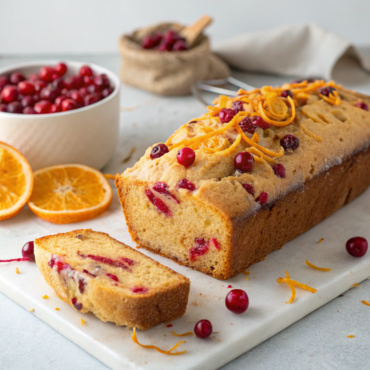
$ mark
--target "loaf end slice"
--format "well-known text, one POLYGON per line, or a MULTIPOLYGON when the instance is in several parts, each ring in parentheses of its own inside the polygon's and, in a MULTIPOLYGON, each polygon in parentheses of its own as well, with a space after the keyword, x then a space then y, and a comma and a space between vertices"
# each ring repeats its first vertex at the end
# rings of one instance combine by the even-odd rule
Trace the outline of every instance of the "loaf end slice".
POLYGON ((119 326, 135 327, 144 330, 160 323, 178 318, 185 313, 190 289, 190 281, 185 277, 162 265, 148 257, 122 243, 112 238, 107 234, 87 229, 43 237, 35 240, 35 254, 37 266, 48 284, 54 289, 58 297, 79 311, 84 313, 91 312, 104 322, 110 321, 119 326))

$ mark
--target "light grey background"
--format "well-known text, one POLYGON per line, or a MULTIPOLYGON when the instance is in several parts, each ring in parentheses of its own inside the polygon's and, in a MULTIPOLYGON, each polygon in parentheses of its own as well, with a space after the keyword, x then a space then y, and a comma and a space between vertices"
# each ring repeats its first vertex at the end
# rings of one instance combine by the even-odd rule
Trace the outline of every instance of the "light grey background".
POLYGON ((117 39, 120 34, 136 28, 166 20, 172 20, 187 24, 194 22, 202 15, 209 14, 215 21, 208 31, 214 42, 240 33, 266 29, 288 24, 296 24, 312 21, 360 45, 368 45, 370 32, 370 0, 227 0, 156 0, 0 0, 0 54, 67 53, 109 53, 117 51, 117 39))

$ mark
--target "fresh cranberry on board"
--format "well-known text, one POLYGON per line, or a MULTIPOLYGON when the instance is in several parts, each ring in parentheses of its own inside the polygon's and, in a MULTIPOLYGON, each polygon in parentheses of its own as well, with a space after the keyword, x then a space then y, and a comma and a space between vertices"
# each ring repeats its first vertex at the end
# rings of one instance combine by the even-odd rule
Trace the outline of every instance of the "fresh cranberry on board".
POLYGON ((246 292, 240 289, 232 289, 227 295, 225 300, 225 304, 227 308, 228 309, 232 312, 236 314, 240 314, 245 312, 248 308, 249 304, 249 300, 248 296, 246 292))
POLYGON ((368 249, 368 243, 366 239, 362 237, 353 237, 348 240, 346 244, 346 249, 349 254, 354 257, 361 257, 365 255, 368 249))
POLYGON ((212 333, 213 328, 211 322, 208 320, 204 319, 197 322, 194 328, 194 334, 198 337, 203 339, 209 337, 212 333))

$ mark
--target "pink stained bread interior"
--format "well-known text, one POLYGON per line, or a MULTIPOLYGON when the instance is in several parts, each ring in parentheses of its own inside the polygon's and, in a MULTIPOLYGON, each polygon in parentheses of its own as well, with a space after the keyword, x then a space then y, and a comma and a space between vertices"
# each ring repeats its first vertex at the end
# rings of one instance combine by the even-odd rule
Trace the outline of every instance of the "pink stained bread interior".
POLYGON ((34 247, 36 262, 40 271, 48 284, 54 289, 58 297, 82 313, 92 312, 104 322, 108 321, 113 322, 120 326, 124 325, 144 330, 163 322, 175 319, 183 315, 186 309, 190 285, 190 280, 135 250, 112 238, 107 234, 87 229, 43 237, 35 240, 34 247))

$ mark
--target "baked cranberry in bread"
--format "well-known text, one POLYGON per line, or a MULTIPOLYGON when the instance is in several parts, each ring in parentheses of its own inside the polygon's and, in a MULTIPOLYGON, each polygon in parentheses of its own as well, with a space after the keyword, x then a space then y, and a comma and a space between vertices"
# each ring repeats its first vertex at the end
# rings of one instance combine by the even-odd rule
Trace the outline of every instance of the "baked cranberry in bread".
POLYGON ((66 233, 43 237, 35 240, 34 249, 37 264, 39 269, 46 281, 55 291, 57 296, 80 312, 92 312, 104 322, 109 321, 113 322, 120 326, 124 325, 144 330, 160 323, 180 317, 185 313, 189 294, 190 282, 187 278, 162 265, 148 257, 103 233, 94 231, 89 230, 77 230, 66 233))
POLYGON ((300 83, 285 84, 281 87, 265 87, 251 91, 240 90, 235 98, 220 96, 202 117, 192 119, 175 132, 165 144, 169 151, 157 158, 150 158, 151 147, 135 166, 116 177, 116 185, 129 230, 136 244, 220 279, 230 278, 312 227, 366 190, 370 183, 370 112, 366 109, 370 102, 370 97, 344 89, 333 82, 315 81, 304 81, 300 83), (191 148, 195 153, 195 161, 189 166, 182 166, 176 158, 178 151, 185 147, 191 148), (158 182, 165 191, 158 191, 158 182), (229 118, 224 120, 226 110, 229 118), (229 114, 234 108, 235 114, 229 114))

